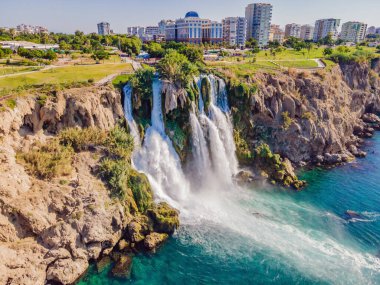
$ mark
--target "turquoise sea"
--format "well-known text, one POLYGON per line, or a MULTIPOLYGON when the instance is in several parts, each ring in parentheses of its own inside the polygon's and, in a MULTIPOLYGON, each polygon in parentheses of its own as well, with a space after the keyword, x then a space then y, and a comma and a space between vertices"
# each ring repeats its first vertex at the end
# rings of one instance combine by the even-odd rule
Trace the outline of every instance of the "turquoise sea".
POLYGON ((181 228, 155 255, 143 254, 135 256, 133 261, 131 279, 127 280, 113 279, 109 273, 111 265, 98 274, 93 266, 88 273, 79 283, 80 285, 111 284, 117 285, 126 284, 380 284, 380 134, 374 138, 367 141, 365 147, 368 152, 368 157, 346 165, 329 170, 316 169, 302 173, 302 178, 308 180, 308 187, 299 193, 264 187, 260 189, 231 189, 218 195, 213 194, 199 195, 200 206, 192 200, 185 209, 181 228), (353 216, 346 215, 349 209, 357 214, 353 216))

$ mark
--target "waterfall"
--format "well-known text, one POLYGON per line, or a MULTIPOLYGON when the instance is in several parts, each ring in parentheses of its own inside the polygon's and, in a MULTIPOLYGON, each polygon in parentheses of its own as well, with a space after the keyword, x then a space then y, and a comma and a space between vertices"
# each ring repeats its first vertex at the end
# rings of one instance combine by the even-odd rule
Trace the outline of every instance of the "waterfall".
POLYGON ((200 76, 197 80, 197 84, 200 95, 199 96, 199 103, 200 119, 204 113, 204 105, 202 97, 201 82, 205 77, 210 83, 210 103, 208 113, 208 118, 204 116, 203 120, 205 121, 209 135, 211 154, 212 160, 215 168, 220 170, 223 168, 229 169, 227 174, 225 169, 223 174, 228 175, 229 180, 238 170, 238 164, 236 156, 236 148, 233 137, 233 127, 229 115, 229 110, 227 94, 224 81, 220 78, 216 79, 214 75, 200 76), (218 89, 215 82, 219 82, 219 87, 218 89))
POLYGON ((155 78, 153 84, 153 105, 151 117, 152 122, 152 126, 147 129, 143 146, 134 156, 133 161, 136 169, 146 174, 151 184, 157 199, 166 200, 174 206, 180 208, 179 202, 184 200, 187 196, 189 191, 189 183, 186 179, 181 167, 180 160, 169 137, 165 133, 162 110, 161 87, 161 83, 158 78, 155 78))
POLYGON ((194 169, 197 181, 198 181, 207 173, 208 173, 211 167, 211 163, 207 143, 203 131, 202 126, 200 122, 194 112, 190 112, 190 123, 192 131, 192 141, 194 161, 194 169))
POLYGON ((139 148, 141 144, 140 136, 137 125, 133 118, 132 107, 132 86, 128 83, 123 87, 124 99, 124 111, 125 117, 135 144, 135 148, 139 148))

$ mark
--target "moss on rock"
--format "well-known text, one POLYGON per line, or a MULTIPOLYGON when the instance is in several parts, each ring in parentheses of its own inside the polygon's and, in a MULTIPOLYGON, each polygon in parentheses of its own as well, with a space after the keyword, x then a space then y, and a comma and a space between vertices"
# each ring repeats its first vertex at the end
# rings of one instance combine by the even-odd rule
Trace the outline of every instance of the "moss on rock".
POLYGON ((140 173, 133 169, 131 169, 129 173, 128 182, 128 187, 131 189, 134 200, 136 203, 139 211, 142 213, 146 212, 147 209, 150 208, 153 203, 153 194, 148 178, 142 173, 140 173))
POLYGON ((172 234, 179 226, 179 212, 168 204, 164 202, 157 204, 152 209, 148 210, 148 214, 151 219, 153 220, 154 224, 154 228, 156 232, 163 233, 172 234))

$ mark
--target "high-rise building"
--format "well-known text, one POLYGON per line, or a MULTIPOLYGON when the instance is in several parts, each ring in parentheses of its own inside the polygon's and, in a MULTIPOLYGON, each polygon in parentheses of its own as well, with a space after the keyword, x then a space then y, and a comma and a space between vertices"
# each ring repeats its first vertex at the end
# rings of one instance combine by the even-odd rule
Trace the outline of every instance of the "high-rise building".
POLYGON ((377 34, 376 33, 376 27, 374 26, 372 26, 368 28, 367 33, 369 35, 377 34))
POLYGON ((106 22, 102 22, 98 24, 97 23, 98 30, 98 34, 101 35, 107 35, 111 34, 110 24, 106 22))
POLYGON ((145 29, 145 34, 154 36, 159 34, 159 27, 157 26, 147 26, 145 29))
POLYGON ((323 39, 329 35, 331 35, 335 41, 338 37, 338 29, 340 25, 340 19, 335 19, 329 18, 331 19, 325 19, 317 20, 315 24, 313 39, 314 42, 316 42, 322 39, 323 39))
POLYGON ((245 17, 230 17, 223 19, 222 23, 223 25, 223 41, 231 46, 236 46, 241 47, 245 46, 246 38, 246 30, 247 28, 246 21, 245 17))
POLYGON ((356 43, 364 41, 366 35, 367 25, 367 24, 360 22, 347 22, 342 25, 342 30, 340 35, 340 39, 341 39, 348 42, 352 42, 356 43))
POLYGON ((376 28, 376 30, 375 34, 380 35, 380 27, 378 28, 376 28))
POLYGON ((285 27, 285 37, 287 38, 291 37, 300 38, 301 36, 301 25, 293 23, 291 24, 287 24, 285 27))
POLYGON ((128 27, 127 30, 127 34, 132 36, 136 36, 140 38, 142 38, 146 32, 146 31, 145 27, 135 26, 131 27, 128 27))
POLYGON ((165 35, 165 30, 167 25, 171 24, 175 24, 175 21, 169 20, 161 20, 158 24, 159 31, 159 35, 165 35))
POLYGON ((195 44, 199 44, 205 42, 214 44, 217 43, 221 43, 223 40, 223 33, 222 24, 208 19, 203 19, 199 17, 198 13, 191 11, 185 15, 185 18, 177 19, 174 23, 170 23, 166 24, 165 32, 165 36, 167 41, 172 41, 185 42, 195 44))
POLYGON ((277 42, 282 43, 284 41, 285 35, 284 31, 281 29, 279 25, 271 25, 269 37, 269 41, 273 42, 277 42))
POLYGON ((265 3, 255 3, 253 4, 249 4, 246 8, 245 12, 245 16, 247 21, 247 41, 251 38, 256 39, 260 47, 264 47, 268 45, 269 39, 270 28, 272 16, 272 5, 265 3))
POLYGON ((314 27, 310 25, 302 25, 301 28, 301 32, 300 36, 302 40, 308 41, 313 40, 314 27))

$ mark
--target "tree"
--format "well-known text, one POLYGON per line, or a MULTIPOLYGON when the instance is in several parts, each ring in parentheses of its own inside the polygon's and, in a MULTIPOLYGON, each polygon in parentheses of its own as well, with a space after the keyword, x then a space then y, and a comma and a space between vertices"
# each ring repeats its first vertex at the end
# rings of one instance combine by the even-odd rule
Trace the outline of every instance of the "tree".
POLYGON ((187 57, 190 62, 194 63, 199 62, 203 62, 203 54, 204 52, 202 48, 200 47, 193 46, 187 45, 189 46, 184 46, 184 47, 179 49, 179 52, 187 57))
POLYGON ((95 51, 92 55, 92 58, 95 60, 102 60, 109 59, 110 57, 109 53, 103 50, 97 50, 99 51, 95 51))
POLYGON ((246 43, 246 48, 253 49, 260 47, 258 45, 258 44, 257 40, 253 38, 250 38, 246 43))
POLYGON ((183 86, 186 86, 189 81, 193 76, 197 74, 197 69, 195 65, 191 63, 185 55, 179 53, 175 50, 168 50, 165 56, 159 61, 158 66, 158 70, 162 78, 170 81, 175 83, 179 83, 183 86))
POLYGON ((325 48, 323 52, 324 56, 328 56, 332 54, 333 53, 333 49, 329 47, 328 47, 326 48, 325 48))
POLYGON ((313 49, 314 45, 312 42, 305 42, 305 48, 307 49, 308 53, 308 57, 310 57, 310 51, 313 49))
POLYGON ((160 58, 164 56, 165 51, 161 45, 161 44, 155 42, 151 42, 145 45, 144 44, 144 49, 148 52, 150 56, 156 58, 160 58))

